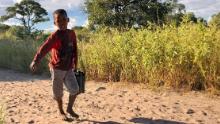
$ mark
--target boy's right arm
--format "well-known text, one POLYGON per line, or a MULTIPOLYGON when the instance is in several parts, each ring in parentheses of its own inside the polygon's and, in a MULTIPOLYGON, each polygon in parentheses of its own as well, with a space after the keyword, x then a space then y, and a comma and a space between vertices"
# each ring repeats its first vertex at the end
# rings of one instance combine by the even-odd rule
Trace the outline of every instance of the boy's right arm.
POLYGON ((48 37, 48 38, 38 50, 33 60, 30 65, 30 67, 31 71, 35 72, 37 67, 37 66, 42 58, 53 48, 55 41, 55 33, 54 33, 52 34, 48 37))

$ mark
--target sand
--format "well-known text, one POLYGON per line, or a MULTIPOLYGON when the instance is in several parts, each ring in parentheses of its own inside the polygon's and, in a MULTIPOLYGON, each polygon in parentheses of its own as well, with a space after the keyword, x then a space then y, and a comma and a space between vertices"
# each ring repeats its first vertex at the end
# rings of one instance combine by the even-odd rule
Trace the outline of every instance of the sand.
MULTIPOLYGON (((130 124, 134 123, 145 124, 182 124, 186 123, 205 124, 220 124, 220 97, 211 97, 205 93, 197 92, 180 93, 169 91, 156 92, 148 89, 142 85, 122 83, 110 83, 90 81, 86 81, 86 91, 84 94, 80 94, 77 99, 73 109, 80 115, 80 119, 73 119, 69 122, 63 121, 59 118, 56 104, 52 98, 52 92, 50 78, 45 76, 37 76, 35 75, 18 73, 13 71, 0 69, 0 103, 5 107, 5 120, 6 124, 79 124, 130 124)), ((68 99, 68 94, 65 90, 64 95, 64 107, 66 107, 68 99)))

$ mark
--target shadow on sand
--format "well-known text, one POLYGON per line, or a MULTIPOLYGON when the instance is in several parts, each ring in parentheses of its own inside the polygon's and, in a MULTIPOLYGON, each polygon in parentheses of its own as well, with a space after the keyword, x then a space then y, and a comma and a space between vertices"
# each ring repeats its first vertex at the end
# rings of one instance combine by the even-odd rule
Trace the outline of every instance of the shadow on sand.
POLYGON ((174 121, 160 119, 154 120, 146 118, 141 118, 143 117, 139 118, 134 118, 130 120, 130 122, 142 124, 185 124, 187 123, 174 121))
MULTIPOLYGON (((187 123, 174 121, 160 119, 154 120, 146 118, 140 117, 142 118, 134 118, 128 121, 131 122, 141 124, 185 124, 187 123)), ((122 124, 122 123, 111 121, 102 122, 100 121, 95 121, 84 119, 83 120, 79 120, 76 122, 90 122, 94 124, 122 124)))

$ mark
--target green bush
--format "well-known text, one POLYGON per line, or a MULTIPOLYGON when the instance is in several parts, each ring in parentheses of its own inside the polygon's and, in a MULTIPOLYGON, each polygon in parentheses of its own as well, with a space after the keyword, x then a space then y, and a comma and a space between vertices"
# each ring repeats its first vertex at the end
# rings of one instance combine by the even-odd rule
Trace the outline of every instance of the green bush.
MULTIPOLYGON (((0 66, 1 68, 5 68, 17 70, 23 72, 27 72, 30 70, 29 67, 30 64, 37 50, 37 49, 42 42, 43 41, 34 41, 34 40, 30 38, 26 38, 25 40, 17 40, 11 39, 13 40, 8 39, 4 39, 0 40, 0 47, 1 45, 0 52, 0 66)), ((43 61, 38 70, 39 73, 48 72, 46 63, 47 59, 43 59, 43 61)))
POLYGON ((201 24, 193 24, 189 23, 187 24, 183 24, 179 27, 171 26, 157 27, 154 31, 147 29, 143 29, 137 30, 133 29, 123 32, 113 29, 103 29, 91 35, 90 41, 89 43, 81 42, 80 47, 83 61, 86 68, 87 75, 90 79, 101 80, 138 82, 147 83, 156 86, 164 85, 165 86, 177 88, 185 88, 193 90, 202 90, 215 89, 220 90, 220 37, 219 35, 220 31, 215 28, 217 27, 206 27, 201 24))

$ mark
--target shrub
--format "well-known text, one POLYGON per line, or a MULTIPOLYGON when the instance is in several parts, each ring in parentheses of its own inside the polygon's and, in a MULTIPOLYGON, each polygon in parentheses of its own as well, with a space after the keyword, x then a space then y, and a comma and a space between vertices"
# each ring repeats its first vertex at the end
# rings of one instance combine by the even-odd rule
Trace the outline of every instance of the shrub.
POLYGON ((215 27, 206 27, 201 24, 195 24, 187 23, 182 25, 179 27, 171 26, 157 27, 154 31, 147 29, 139 29, 141 30, 130 29, 129 31, 121 32, 115 29, 103 29, 91 35, 89 43, 82 42, 80 46, 82 54, 82 59, 85 65, 87 74, 91 79, 98 79, 114 81, 119 81, 140 82, 158 86, 163 85, 176 88, 180 88, 184 87, 189 89, 196 90, 220 89, 220 40, 219 35, 220 31, 215 27))

